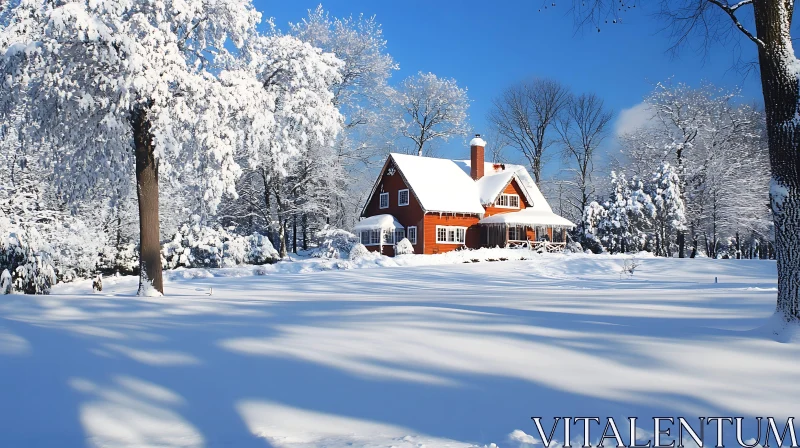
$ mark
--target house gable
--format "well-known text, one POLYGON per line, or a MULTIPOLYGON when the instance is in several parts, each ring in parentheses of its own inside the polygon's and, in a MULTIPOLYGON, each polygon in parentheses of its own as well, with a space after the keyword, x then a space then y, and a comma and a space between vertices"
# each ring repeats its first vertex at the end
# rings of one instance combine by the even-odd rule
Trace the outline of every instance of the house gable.
POLYGON ((521 210, 532 206, 529 199, 524 190, 520 185, 516 177, 514 177, 497 196, 494 203, 490 205, 486 205, 486 217, 501 213, 506 213, 521 210), (513 208, 499 207, 495 205, 500 194, 514 194, 520 197, 520 208, 513 208))
POLYGON ((409 184, 390 156, 384 165, 361 214, 363 218, 383 214, 390 214, 406 228, 411 227, 417 227, 417 242, 414 246, 415 253, 422 253, 424 216, 425 212, 409 184), (399 205, 399 194, 400 190, 408 190, 408 205, 399 205), (381 193, 388 193, 388 207, 381 208, 380 199, 381 193))

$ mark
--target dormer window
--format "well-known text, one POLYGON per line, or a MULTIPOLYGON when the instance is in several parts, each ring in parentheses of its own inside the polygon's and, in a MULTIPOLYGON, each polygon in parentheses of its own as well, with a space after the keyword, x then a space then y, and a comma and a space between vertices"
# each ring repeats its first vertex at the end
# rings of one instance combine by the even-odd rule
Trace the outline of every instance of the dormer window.
POLYGON ((519 195, 515 194, 510 194, 502 193, 496 202, 496 207, 503 208, 511 208, 520 209, 520 200, 519 195))

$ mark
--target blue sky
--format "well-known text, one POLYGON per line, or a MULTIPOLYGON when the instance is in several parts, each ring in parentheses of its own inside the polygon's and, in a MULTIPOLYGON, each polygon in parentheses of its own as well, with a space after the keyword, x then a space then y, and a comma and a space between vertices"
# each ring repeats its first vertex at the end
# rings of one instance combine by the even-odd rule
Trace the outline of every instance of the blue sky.
MULTIPOLYGON (((732 42, 741 44, 738 50, 733 45, 712 47, 706 58, 689 48, 682 51, 677 58, 666 52, 671 43, 667 35, 658 32, 664 25, 641 7, 622 16, 623 24, 604 26, 600 32, 591 29, 577 30, 568 11, 571 0, 559 0, 555 9, 539 0, 463 1, 426 1, 330 0, 321 4, 335 16, 373 15, 382 23, 389 51, 400 65, 393 82, 420 71, 429 71, 438 75, 455 78, 468 92, 471 100, 470 119, 475 133, 485 132, 487 128, 485 117, 493 99, 507 86, 528 77, 550 77, 558 80, 577 92, 594 92, 601 96, 617 114, 638 104, 656 82, 672 79, 696 86, 706 79, 721 87, 741 88, 745 102, 761 102, 760 84, 756 74, 746 77, 735 69, 738 57, 749 62, 755 58, 755 47, 738 34, 732 34, 732 42), (544 3, 549 7, 539 12, 544 3)), ((256 7, 283 29, 287 29, 287 23, 301 20, 319 1, 290 0, 255 0, 256 7)), ((442 156, 459 157, 467 154, 466 140, 458 139, 445 144, 441 149, 442 156)))

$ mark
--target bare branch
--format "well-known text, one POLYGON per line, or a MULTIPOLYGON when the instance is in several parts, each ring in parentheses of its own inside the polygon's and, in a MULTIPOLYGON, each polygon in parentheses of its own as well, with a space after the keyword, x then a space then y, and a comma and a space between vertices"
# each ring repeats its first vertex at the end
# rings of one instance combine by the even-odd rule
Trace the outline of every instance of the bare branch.
POLYGON ((718 0, 706 0, 709 2, 717 6, 727 13, 733 22, 735 26, 751 40, 761 47, 764 48, 764 43, 745 28, 738 19, 735 14, 737 9, 744 5, 751 4, 753 0, 744 0, 733 6, 729 6, 718 0))

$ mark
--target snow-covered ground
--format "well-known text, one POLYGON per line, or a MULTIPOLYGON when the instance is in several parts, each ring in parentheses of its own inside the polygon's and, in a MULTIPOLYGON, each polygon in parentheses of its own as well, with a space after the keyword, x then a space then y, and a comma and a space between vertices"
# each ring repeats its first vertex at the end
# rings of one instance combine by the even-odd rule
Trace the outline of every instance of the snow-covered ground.
POLYGON ((619 422, 630 416, 790 416, 800 401, 800 344, 781 344, 755 330, 773 313, 776 288, 774 261, 641 258, 632 279, 620 273, 625 257, 544 254, 525 261, 459 263, 440 257, 413 257, 357 263, 310 260, 264 267, 169 272, 164 298, 136 298, 136 278, 106 279, 104 292, 92 294, 90 281, 58 286, 51 296, 0 296, 0 447, 197 447, 482 446, 519 447, 537 434, 530 416, 542 416, 548 427, 553 416, 614 416, 619 422))

